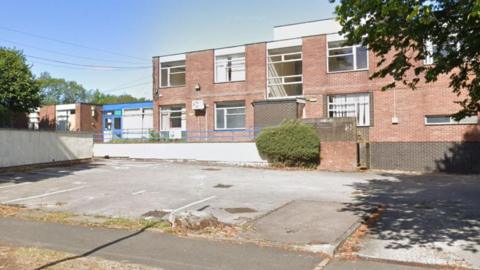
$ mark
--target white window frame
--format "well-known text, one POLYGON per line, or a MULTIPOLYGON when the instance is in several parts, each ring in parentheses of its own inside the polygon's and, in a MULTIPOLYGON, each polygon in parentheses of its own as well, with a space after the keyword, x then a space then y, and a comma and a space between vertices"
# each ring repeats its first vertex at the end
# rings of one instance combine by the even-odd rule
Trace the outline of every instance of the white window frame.
POLYGON ((221 55, 215 56, 215 71, 214 69, 215 75, 215 83, 221 83, 232 82, 245 81, 246 77, 246 60, 245 53, 236 53, 238 54, 221 55), (243 67, 235 71, 243 71, 243 78, 235 80, 233 80, 231 76, 228 79, 228 74, 232 74, 230 73, 233 72, 233 65, 236 64, 243 67), (220 80, 217 73, 217 69, 219 65, 223 65, 223 67, 226 71, 227 76, 226 80, 220 80), (228 71, 230 68, 231 72, 229 73, 228 71), (238 56, 238 55, 243 55, 239 57, 238 56))
POLYGON ((327 73, 339 73, 348 72, 361 71, 365 71, 369 69, 369 61, 368 46, 367 48, 366 63, 366 67, 364 68, 357 68, 357 48, 360 47, 364 47, 360 44, 356 44, 352 46, 346 46, 331 48, 329 46, 329 42, 344 41, 346 40, 332 40, 328 41, 328 38, 326 43, 327 49, 327 73), (330 71, 330 67, 329 60, 331 58, 344 56, 348 56, 350 55, 354 56, 353 57, 353 69, 349 70, 334 71, 330 71), (346 48, 350 48, 352 49, 352 53, 346 54, 333 55, 332 57, 330 54, 330 50, 343 49, 348 49, 346 48))
POLYGON ((246 108, 245 104, 242 106, 235 106, 220 108, 217 107, 217 105, 228 105, 229 102, 218 102, 220 103, 215 103, 215 111, 214 115, 215 125, 215 130, 220 130, 218 131, 227 130, 245 130, 246 128, 246 108), (227 123, 227 115, 243 115, 244 117, 244 127, 240 128, 227 128, 228 124, 227 123), (224 112, 224 127, 220 129, 217 125, 217 119, 218 115, 217 110, 223 110, 224 112), (243 109, 244 111, 243 113, 227 114, 227 109, 243 109))
POLYGON ((171 85, 171 75, 178 74, 185 74, 186 76, 186 65, 184 60, 183 59, 184 64, 183 65, 179 65, 166 67, 162 67, 162 64, 167 64, 170 62, 166 62, 160 63, 160 67, 159 72, 160 72, 159 77, 159 82, 160 88, 177 87, 182 87, 186 85, 186 77, 185 79, 185 83, 181 85, 171 85), (167 70, 167 85, 165 86, 162 85, 162 72, 163 70, 167 70), (175 69, 176 68, 184 68, 184 71, 178 72, 172 72, 171 69, 175 69))
POLYGON ((185 131, 186 129, 186 110, 185 105, 169 105, 167 106, 160 106, 160 131, 167 131, 180 130, 185 131), (179 128, 172 128, 170 124, 172 111, 173 112, 180 112, 181 114, 180 118, 181 120, 181 127, 179 128), (163 116, 167 114, 168 124, 168 129, 164 129, 163 120, 163 116), (181 109, 173 109, 171 108, 181 107, 181 109))
POLYGON ((268 70, 271 67, 269 66, 278 63, 301 62, 303 63, 303 56, 302 47, 299 48, 301 49, 297 52, 270 54, 269 50, 267 50, 267 99, 283 99, 287 98, 303 97, 303 68, 302 70, 302 74, 298 75, 275 76, 273 77, 270 76, 268 70), (286 96, 270 97, 270 86, 289 85, 293 85, 298 84, 302 85, 302 94, 293 96, 286 96), (299 58, 289 59, 285 59, 286 57, 291 55, 299 55, 299 58), (286 79, 290 78, 298 78, 298 81, 286 82, 286 79), (277 57, 280 56, 280 60, 274 61, 271 60, 272 57, 277 57), (270 81, 274 81, 273 83, 270 81))
POLYGON ((353 93, 349 94, 336 94, 327 96, 327 116, 330 118, 351 117, 355 117, 356 119, 357 126, 362 127, 367 127, 371 125, 371 100, 370 93, 353 93), (337 107, 341 108, 343 107, 347 107, 351 106, 354 108, 353 112, 355 116, 336 116, 330 117, 330 112, 341 114, 346 114, 353 111, 348 111, 340 109, 332 109, 332 107, 337 107), (365 123, 360 123, 359 120, 360 115, 359 112, 359 107, 363 105, 365 111, 363 112, 367 119, 365 123), (357 100, 353 103, 347 103, 346 100, 349 97, 354 97, 357 96, 357 100), (330 97, 335 97, 339 99, 339 101, 330 102, 330 97), (360 97, 366 97, 366 102, 362 103, 359 101, 360 97), (343 98, 346 101, 342 101, 343 98))
POLYGON ((457 121, 452 117, 448 115, 425 115, 424 120, 425 125, 428 126, 433 126, 452 125, 475 125, 479 124, 479 121, 478 116, 470 116, 463 119, 459 121, 457 121), (429 123, 428 120, 429 117, 449 117, 449 122, 439 123, 429 123))

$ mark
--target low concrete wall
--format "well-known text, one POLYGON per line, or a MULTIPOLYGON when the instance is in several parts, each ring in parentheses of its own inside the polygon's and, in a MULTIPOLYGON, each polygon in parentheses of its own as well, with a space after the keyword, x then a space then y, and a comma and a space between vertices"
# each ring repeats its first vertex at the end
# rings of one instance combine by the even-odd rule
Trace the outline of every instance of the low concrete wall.
POLYGON ((48 163, 63 161, 68 161, 92 158, 93 152, 93 140, 91 134, 74 134, 54 132, 20 130, 4 129, 0 129, 0 168, 35 164, 48 163))
POLYGON ((261 158, 256 147, 255 143, 155 143, 133 144, 94 144, 94 157, 101 157, 107 156, 112 157, 120 157, 154 159, 179 160, 186 160, 209 161, 236 164, 240 164, 263 165, 268 163, 261 158))

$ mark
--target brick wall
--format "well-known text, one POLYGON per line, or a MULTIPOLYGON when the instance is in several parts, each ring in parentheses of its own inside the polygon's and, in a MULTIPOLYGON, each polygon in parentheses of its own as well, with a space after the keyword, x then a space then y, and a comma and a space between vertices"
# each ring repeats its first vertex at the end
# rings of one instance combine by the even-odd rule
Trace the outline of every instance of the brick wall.
POLYGON ((101 106, 93 105, 94 104, 76 103, 76 119, 75 117, 76 124, 76 131, 85 132, 100 133, 102 129, 102 125, 101 106), (95 112, 94 116, 92 116, 92 105, 94 108, 95 112))
POLYGON ((39 129, 42 130, 54 130, 56 126, 56 106, 54 105, 48 105, 46 106, 42 106, 39 111, 39 129))
POLYGON ((246 81, 226 83, 214 83, 214 50, 208 50, 188 53, 186 57, 186 85, 182 87, 159 88, 159 80, 158 76, 159 64, 158 59, 154 59, 153 78, 153 90, 154 94, 158 89, 159 97, 154 98, 154 128, 159 130, 159 110, 160 106, 184 104, 186 108, 186 123, 188 131, 197 131, 214 130, 214 108, 216 102, 229 101, 245 101, 245 106, 246 120, 245 127, 249 129, 253 128, 253 108, 252 101, 264 98, 266 70, 265 61, 265 43, 259 43, 246 46, 246 81), (194 112, 191 106, 191 102, 196 99, 202 99, 207 106, 205 112, 194 112), (201 86, 200 92, 195 90, 197 83, 201 86))
POLYGON ((324 170, 352 171, 357 170, 357 146, 356 142, 346 141, 330 141, 328 142, 321 142, 320 151, 320 163, 317 169, 324 170))

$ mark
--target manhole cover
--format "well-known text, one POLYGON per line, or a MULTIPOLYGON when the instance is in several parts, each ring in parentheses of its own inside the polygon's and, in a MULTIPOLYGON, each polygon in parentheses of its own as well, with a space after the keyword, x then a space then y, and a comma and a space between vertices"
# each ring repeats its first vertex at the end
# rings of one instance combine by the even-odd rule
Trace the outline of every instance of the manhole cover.
POLYGON ((224 210, 232 214, 245 213, 251 213, 258 212, 255 209, 243 207, 238 207, 240 208, 224 208, 224 210))
POLYGON ((154 211, 150 211, 143 214, 142 217, 148 217, 161 218, 167 214, 168 214, 168 212, 156 210, 152 210, 154 211))
POLYGON ((219 171, 222 169, 218 168, 212 167, 208 167, 206 168, 202 168, 202 170, 207 171, 219 171))
POLYGON ((215 188, 229 188, 233 186, 233 185, 218 184, 213 187, 215 188))

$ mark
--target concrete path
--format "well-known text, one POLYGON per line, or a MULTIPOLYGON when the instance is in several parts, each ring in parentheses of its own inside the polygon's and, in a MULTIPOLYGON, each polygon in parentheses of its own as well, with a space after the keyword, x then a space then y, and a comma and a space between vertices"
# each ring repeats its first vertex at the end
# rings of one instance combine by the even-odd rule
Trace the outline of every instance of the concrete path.
MULTIPOLYGON (((289 270, 314 269, 324 258, 313 254, 295 253, 273 248, 264 248, 251 244, 236 244, 198 239, 188 239, 166 234, 151 232, 143 230, 137 231, 117 230, 94 228, 28 221, 5 218, 0 218, 0 242, 11 245, 30 246, 63 251, 79 255, 69 259, 87 256, 95 256, 118 261, 142 264, 169 270, 212 269, 262 269, 289 270)), ((52 265, 61 264, 61 260, 45 266, 45 269, 52 265)))

